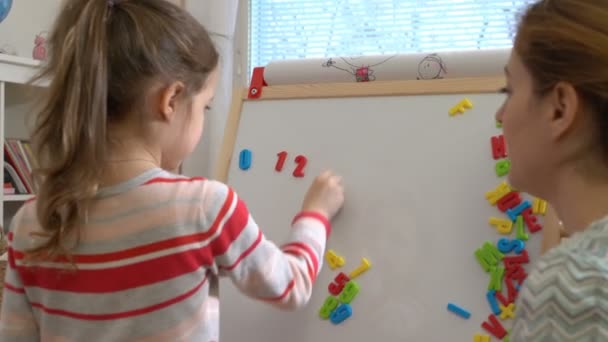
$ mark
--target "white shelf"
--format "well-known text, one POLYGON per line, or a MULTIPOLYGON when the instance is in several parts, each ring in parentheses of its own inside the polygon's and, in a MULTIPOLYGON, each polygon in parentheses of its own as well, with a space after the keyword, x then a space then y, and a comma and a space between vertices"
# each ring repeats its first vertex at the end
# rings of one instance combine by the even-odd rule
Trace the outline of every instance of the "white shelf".
POLYGON ((7 54, 0 54, 0 62, 11 64, 26 66, 33 67, 38 67, 41 63, 42 62, 29 58, 20 56, 16 56, 7 54))
POLYGON ((11 195, 4 195, 3 197, 3 201, 6 202, 21 202, 26 201, 34 197, 36 195, 26 194, 15 194, 11 195))
MULTIPOLYGON (((42 62, 33 59, 5 54, 0 54, 0 81, 11 83, 26 84, 36 73, 42 62)), ((44 81, 42 85, 47 85, 44 81)))

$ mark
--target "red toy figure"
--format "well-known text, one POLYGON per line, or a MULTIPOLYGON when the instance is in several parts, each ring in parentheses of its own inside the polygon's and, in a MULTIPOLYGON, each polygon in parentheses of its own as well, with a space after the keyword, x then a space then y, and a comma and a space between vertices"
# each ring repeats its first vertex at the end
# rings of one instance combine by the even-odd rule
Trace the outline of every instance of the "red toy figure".
POLYGON ((46 58, 47 52, 45 44, 46 44, 46 39, 44 32, 37 35, 36 34, 35 42, 34 40, 35 46, 33 52, 33 58, 37 60, 45 60, 46 58))
POLYGON ((359 82, 369 82, 370 80, 370 68, 368 67, 359 67, 356 71, 356 81, 359 82))

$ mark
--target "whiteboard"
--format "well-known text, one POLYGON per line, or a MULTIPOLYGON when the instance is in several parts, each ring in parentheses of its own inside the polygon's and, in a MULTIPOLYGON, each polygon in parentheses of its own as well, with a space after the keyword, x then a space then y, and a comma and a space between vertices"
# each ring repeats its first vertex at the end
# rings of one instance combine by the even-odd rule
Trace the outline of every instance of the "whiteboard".
MULTIPOLYGON (((504 95, 490 93, 474 94, 360 97, 248 101, 243 104, 227 181, 246 202, 254 218, 268 238, 280 245, 286 240, 292 218, 300 208, 303 195, 315 175, 325 168, 331 168, 344 177, 346 201, 343 210, 335 220, 328 247, 346 258, 346 266, 333 271, 324 263, 309 304, 305 309, 295 312, 284 312, 243 296, 224 278, 221 283, 221 342, 249 341, 255 342, 382 341, 471 341, 475 333, 487 334, 481 326, 491 312, 486 298, 489 276, 474 258, 474 251, 487 240, 495 244, 501 236, 488 222, 490 217, 508 217, 486 201, 484 194, 506 179, 497 176, 494 170, 496 161, 492 158, 490 138, 502 133, 495 123, 494 114, 504 99, 504 95), (318 312, 328 294, 328 285, 340 271, 347 273, 359 266, 362 256, 370 260, 372 267, 356 279, 360 286, 360 292, 351 304, 354 313, 338 326, 320 318, 318 312), (448 116, 448 110, 465 97, 473 101, 473 108, 456 116, 448 116), (308 160, 303 178, 293 177, 296 155, 305 155, 308 160), (239 169, 239 152, 248 148, 252 153, 252 165, 247 171, 239 169), (471 313, 470 319, 464 319, 446 310, 449 302, 460 305, 471 313), (277 153, 286 151, 288 156, 283 172, 276 172, 277 153)), ((540 236, 532 233, 525 245, 532 263, 539 254, 540 236)), ((500 321, 508 330, 512 319, 500 321)), ((515 239, 515 228, 509 237, 515 239)))

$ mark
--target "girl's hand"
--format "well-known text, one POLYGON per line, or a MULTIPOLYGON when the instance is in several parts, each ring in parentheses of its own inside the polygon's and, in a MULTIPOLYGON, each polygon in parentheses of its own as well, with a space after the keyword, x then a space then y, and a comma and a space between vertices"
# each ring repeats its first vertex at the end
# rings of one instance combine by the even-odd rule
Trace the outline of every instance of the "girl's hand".
POLYGON ((330 171, 325 171, 315 178, 307 192, 303 202, 302 209, 304 211, 316 211, 321 213, 331 220, 343 206, 344 198, 344 189, 340 177, 334 174, 330 171))

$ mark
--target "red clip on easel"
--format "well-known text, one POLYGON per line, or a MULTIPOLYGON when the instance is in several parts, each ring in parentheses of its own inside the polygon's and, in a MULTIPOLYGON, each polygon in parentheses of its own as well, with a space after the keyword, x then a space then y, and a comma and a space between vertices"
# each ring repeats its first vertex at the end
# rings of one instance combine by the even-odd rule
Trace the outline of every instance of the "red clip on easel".
POLYGON ((254 67, 253 72, 248 93, 248 99, 260 98, 262 92, 262 88, 267 85, 264 79, 264 67, 254 67))

